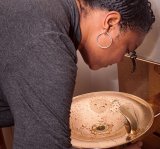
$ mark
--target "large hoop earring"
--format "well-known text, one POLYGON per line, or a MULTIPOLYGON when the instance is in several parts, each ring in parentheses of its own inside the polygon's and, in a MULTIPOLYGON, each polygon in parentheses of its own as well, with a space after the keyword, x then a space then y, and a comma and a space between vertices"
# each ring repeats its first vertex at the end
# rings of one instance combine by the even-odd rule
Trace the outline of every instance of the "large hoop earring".
POLYGON ((111 36, 106 32, 99 34, 96 39, 97 44, 100 48, 104 49, 109 48, 112 44, 113 40, 111 36), (103 35, 107 35, 110 41, 110 44, 106 46, 102 46, 99 42, 99 38, 103 35))

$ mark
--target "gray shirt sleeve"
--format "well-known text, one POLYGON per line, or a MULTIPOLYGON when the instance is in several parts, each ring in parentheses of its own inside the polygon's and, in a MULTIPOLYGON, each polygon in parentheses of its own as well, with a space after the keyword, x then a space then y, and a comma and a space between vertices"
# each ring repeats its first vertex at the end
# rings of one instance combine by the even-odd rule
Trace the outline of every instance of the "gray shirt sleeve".
MULTIPOLYGON (((62 0, 56 1, 46 0, 45 2, 41 0, 24 0, 23 2, 19 0, 6 0, 3 4, 3 16, 1 13, 0 22, 0 42, 1 46, 0 61, 0 87, 10 107, 14 120, 15 125, 14 134, 14 149, 67 149, 71 147, 70 140, 69 118, 70 108, 75 82, 77 68, 76 63, 77 61, 75 45, 70 36, 71 27, 70 23, 72 18, 68 8, 68 4, 62 3, 62 0), (66 8, 58 12, 57 13, 58 8, 62 8, 66 8), (56 9, 54 11, 54 3, 57 5, 56 9)), ((75 5, 75 1, 70 4, 75 5)))
POLYGON ((33 148, 35 149, 43 146, 43 148, 50 148, 50 145, 54 146, 54 149, 59 148, 63 149, 68 147, 70 143, 69 116, 70 106, 75 82, 76 72, 76 65, 72 57, 68 52, 66 47, 61 41, 59 46, 56 46, 54 42, 50 39, 53 35, 47 35, 35 40, 33 43, 26 46, 27 50, 22 52, 22 55, 18 58, 13 58, 7 65, 3 73, 4 74, 2 83, 2 87, 14 115, 15 125, 15 147, 20 146, 20 148, 33 148))

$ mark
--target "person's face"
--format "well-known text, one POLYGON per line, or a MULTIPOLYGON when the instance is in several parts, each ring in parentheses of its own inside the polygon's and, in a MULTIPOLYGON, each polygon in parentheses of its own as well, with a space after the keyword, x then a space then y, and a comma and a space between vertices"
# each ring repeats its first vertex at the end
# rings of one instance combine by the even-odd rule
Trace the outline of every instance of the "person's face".
POLYGON ((140 32, 132 31, 128 29, 124 31, 120 29, 120 25, 119 24, 120 20, 120 16, 117 12, 109 13, 99 10, 95 11, 94 9, 94 11, 84 17, 81 18, 81 23, 82 39, 81 44, 79 48, 79 50, 84 60, 89 66, 92 69, 97 69, 120 62, 123 58, 126 53, 129 52, 133 51, 143 42, 145 35, 145 34, 140 32), (108 48, 103 48, 99 47, 97 43, 104 47, 110 45, 108 48), (105 33, 106 32, 106 30, 109 35, 103 34, 99 36, 101 33, 105 33), (97 38, 99 35, 98 42, 98 43, 97 42, 97 38), (110 37, 112 38, 112 45, 111 42, 110 37))

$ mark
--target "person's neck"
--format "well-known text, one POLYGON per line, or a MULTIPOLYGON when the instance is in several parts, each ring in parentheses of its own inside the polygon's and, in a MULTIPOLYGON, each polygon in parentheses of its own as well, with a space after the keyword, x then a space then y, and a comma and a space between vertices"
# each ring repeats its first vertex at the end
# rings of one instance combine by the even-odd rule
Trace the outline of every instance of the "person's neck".
POLYGON ((76 1, 80 15, 85 15, 88 11, 88 7, 86 6, 85 5, 83 1, 84 0, 76 0, 76 1))
POLYGON ((77 5, 80 17, 80 26, 81 34, 82 36, 81 41, 78 48, 79 50, 84 48, 83 47, 83 46, 86 40, 87 35, 86 32, 87 34, 86 27, 86 20, 87 22, 86 17, 88 10, 86 5, 85 7, 83 0, 76 0, 77 5))
POLYGON ((76 2, 78 9, 80 15, 82 11, 82 5, 80 0, 76 0, 76 2))

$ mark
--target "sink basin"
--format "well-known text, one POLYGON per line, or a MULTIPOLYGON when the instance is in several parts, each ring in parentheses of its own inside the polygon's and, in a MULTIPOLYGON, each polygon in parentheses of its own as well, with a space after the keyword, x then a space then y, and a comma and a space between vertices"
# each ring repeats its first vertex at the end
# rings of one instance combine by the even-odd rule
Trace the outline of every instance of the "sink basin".
POLYGON ((107 91, 103 92, 95 92, 81 95, 73 98, 73 101, 71 107, 70 123, 71 133, 71 142, 73 147, 80 148, 109 148, 118 146, 132 141, 137 139, 149 129, 153 123, 153 119, 154 115, 152 110, 147 102, 142 99, 132 95, 124 93, 116 92, 112 92, 107 91), (125 116, 121 113, 119 109, 123 104, 126 108, 132 115, 138 126, 137 133, 133 135, 133 134, 128 133, 127 128, 129 125, 127 120, 125 116))

